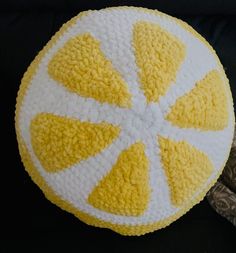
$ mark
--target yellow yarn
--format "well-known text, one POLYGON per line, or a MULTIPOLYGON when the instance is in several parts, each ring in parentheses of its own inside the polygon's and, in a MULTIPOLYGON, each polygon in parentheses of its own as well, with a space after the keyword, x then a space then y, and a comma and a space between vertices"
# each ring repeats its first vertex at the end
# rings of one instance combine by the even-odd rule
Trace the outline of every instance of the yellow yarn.
POLYGON ((64 169, 89 157, 94 155, 99 152, 111 143, 118 135, 120 131, 119 128, 106 123, 95 124, 87 122, 82 122, 78 120, 62 117, 47 113, 38 114, 32 121, 30 130, 31 132, 32 145, 36 154, 46 171, 51 172, 55 172, 64 169))
POLYGON ((101 102, 106 102, 123 107, 130 107, 131 104, 130 99, 130 95, 127 86, 120 75, 113 67, 111 62, 105 58, 100 48, 100 43, 89 34, 83 34, 70 39, 55 55, 50 62, 48 66, 48 72, 54 79, 71 91, 86 97, 91 97, 101 102))
POLYGON ((224 87, 225 85, 219 71, 213 70, 206 75, 202 80, 198 82, 194 88, 187 94, 179 98, 169 114, 167 116, 168 120, 182 128, 186 127, 190 127, 199 128, 203 130, 222 130, 227 126, 229 114, 227 106, 227 96, 226 91, 224 87))
POLYGON ((125 215, 137 216, 142 214, 147 207, 149 199, 150 192, 148 172, 148 161, 144 152, 145 146, 141 143, 135 143, 130 147, 122 152, 118 158, 116 163, 111 170, 101 181, 98 186, 95 187, 93 191, 90 195, 88 200, 93 206, 102 210, 116 214, 125 215))
POLYGON ((170 188, 171 196, 172 203, 177 206, 181 206, 184 202, 196 192, 209 177, 213 170, 213 166, 211 162, 206 155, 190 145, 186 141, 177 142, 166 139, 162 137, 159 137, 159 141, 160 145, 162 162, 167 176, 168 184, 170 188))
POLYGON ((163 29, 159 25, 146 22, 137 22, 134 27, 134 43, 137 65, 139 66, 140 70, 139 74, 142 87, 147 98, 148 102, 157 102, 160 96, 164 95, 172 82, 175 81, 177 71, 184 59, 185 55, 185 45, 174 36, 163 29))

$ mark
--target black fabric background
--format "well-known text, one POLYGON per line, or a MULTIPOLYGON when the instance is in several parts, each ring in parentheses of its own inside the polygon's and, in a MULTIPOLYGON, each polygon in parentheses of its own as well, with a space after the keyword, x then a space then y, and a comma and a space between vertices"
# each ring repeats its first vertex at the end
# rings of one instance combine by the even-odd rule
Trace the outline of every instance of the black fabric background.
POLYGON ((0 252, 14 252, 13 248, 18 251, 23 250, 27 252, 54 252, 58 251, 73 252, 103 251, 122 252, 229 252, 236 252, 235 242, 236 230, 228 221, 216 214, 205 200, 191 209, 188 213, 165 229, 139 237, 123 237, 109 230, 96 228, 85 225, 73 216, 50 203, 24 170, 18 152, 14 127, 14 119, 15 101, 21 78, 27 67, 44 45, 63 23, 83 10, 92 9, 97 9, 109 6, 129 5, 140 6, 157 9, 185 20, 207 39, 216 50, 224 66, 229 79, 234 99, 236 98, 236 1, 210 0, 189 1, 185 0, 173 1, 169 0, 149 1, 72 1, 65 0, 51 1, 9 0, 0 2, 0 77, 1 97, 0 101, 2 156, 1 154, 0 185, 1 202, 0 211, 0 237, 2 241, 0 245, 0 252))

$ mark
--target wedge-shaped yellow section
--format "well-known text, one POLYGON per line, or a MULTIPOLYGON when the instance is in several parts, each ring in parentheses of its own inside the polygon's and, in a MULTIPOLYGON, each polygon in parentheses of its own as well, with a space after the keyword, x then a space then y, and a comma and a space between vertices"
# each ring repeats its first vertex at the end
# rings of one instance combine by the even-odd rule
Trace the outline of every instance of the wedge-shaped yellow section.
POLYGON ((144 152, 145 148, 143 143, 137 142, 124 151, 120 154, 116 163, 113 167, 111 171, 102 179, 89 196, 88 201, 90 204, 99 209, 115 214, 121 215, 138 216, 142 214, 146 210, 148 203, 150 194, 148 170, 149 163, 144 152))
POLYGON ((77 93, 82 96, 93 98, 103 103, 104 102, 117 105, 121 107, 130 107, 131 104, 130 99, 131 97, 126 84, 123 80, 120 75, 113 67, 111 62, 105 57, 100 48, 100 43, 89 34, 82 34, 71 39, 57 52, 49 63, 48 68, 48 72, 50 76, 71 91, 77 93))
POLYGON ((159 137, 159 141, 161 153, 161 159, 166 175, 171 195, 171 200, 173 205, 177 206, 181 206, 185 201, 192 197, 195 192, 200 189, 209 177, 213 169, 213 165, 206 155, 202 152, 198 150, 184 141, 177 142, 163 138, 164 137, 159 137))
POLYGON ((193 89, 187 94, 179 98, 168 115, 167 114, 167 119, 175 125, 179 126, 183 128, 198 128, 204 130, 220 130, 224 129, 227 125, 228 121, 228 108, 226 88, 224 83, 218 71, 214 70, 206 75, 203 79, 199 81, 193 89))
POLYGON ((31 140, 34 151, 45 170, 49 172, 56 172, 71 166, 75 163, 94 155, 108 146, 119 134, 119 128, 106 123, 101 123, 97 124, 86 122, 82 122, 76 119, 71 119, 47 113, 43 113, 37 115, 32 121, 30 126, 31 140))
POLYGON ((162 29, 159 25, 147 22, 139 22, 134 25, 133 37, 133 41, 135 49, 136 61, 139 68, 139 74, 141 85, 148 102, 157 102, 160 96, 165 94, 172 81, 175 81, 176 74, 180 66, 184 59, 185 55, 185 48, 184 44, 173 35, 162 29))

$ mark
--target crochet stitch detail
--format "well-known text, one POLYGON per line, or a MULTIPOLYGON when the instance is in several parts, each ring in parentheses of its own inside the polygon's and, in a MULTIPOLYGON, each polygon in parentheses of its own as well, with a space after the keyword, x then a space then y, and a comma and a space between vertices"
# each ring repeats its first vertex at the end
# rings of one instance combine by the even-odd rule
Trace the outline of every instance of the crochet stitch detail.
POLYGON ((93 190, 91 194, 89 195, 88 202, 95 207, 105 211, 120 215, 135 216, 141 215, 147 208, 150 195, 150 190, 148 174, 148 169, 149 163, 144 151, 145 149, 144 145, 140 142, 134 144, 120 154, 115 164, 111 170, 101 181, 93 190))
POLYGON ((177 38, 168 32, 163 29, 158 25, 147 22, 137 22, 134 26, 134 41, 134 45, 137 64, 139 67, 139 75, 142 89, 143 89, 148 102, 157 102, 161 96, 165 94, 172 82, 175 82, 176 74, 180 66, 184 59, 185 55, 185 47, 183 43, 177 38))
POLYGON ((120 75, 113 67, 111 62, 105 57, 100 48, 100 42, 87 33, 75 37, 69 40, 53 57, 48 66, 48 71, 51 77, 52 77, 61 84, 71 91, 83 96, 94 98, 101 102, 106 102, 123 107, 130 107, 130 95, 127 86, 120 75))

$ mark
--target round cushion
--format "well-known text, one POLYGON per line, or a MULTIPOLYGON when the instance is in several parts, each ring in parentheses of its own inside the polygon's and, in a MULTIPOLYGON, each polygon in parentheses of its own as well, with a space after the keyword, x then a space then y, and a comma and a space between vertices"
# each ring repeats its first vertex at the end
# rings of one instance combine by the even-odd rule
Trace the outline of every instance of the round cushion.
POLYGON ((17 99, 16 114, 16 129, 21 157, 26 169, 33 180, 42 190, 47 198, 60 207, 72 213, 85 223, 99 227, 109 228, 123 235, 140 235, 165 227, 180 217, 201 200, 219 176, 227 160, 233 138, 234 120, 232 97, 227 79, 222 66, 213 49, 200 35, 184 22, 154 10, 131 7, 117 7, 94 11, 83 12, 65 24, 52 38, 34 60, 23 77, 17 99))

